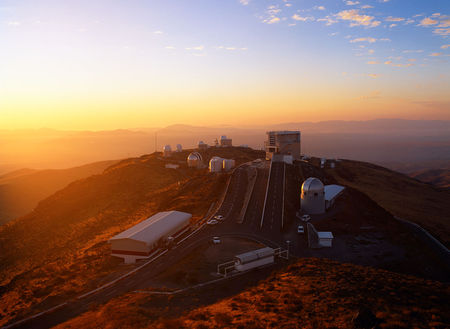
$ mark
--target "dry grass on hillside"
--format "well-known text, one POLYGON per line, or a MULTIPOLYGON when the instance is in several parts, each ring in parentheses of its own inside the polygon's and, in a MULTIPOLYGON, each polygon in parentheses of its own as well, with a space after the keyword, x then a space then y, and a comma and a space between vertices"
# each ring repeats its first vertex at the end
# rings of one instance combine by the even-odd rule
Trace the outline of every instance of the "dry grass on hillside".
POLYGON ((338 163, 337 169, 327 169, 326 173, 330 175, 340 184, 347 185, 363 192, 384 208, 394 215, 411 221, 420 225, 429 231, 448 247, 450 246, 450 230, 449 226, 450 216, 450 191, 440 189, 413 179, 407 176, 373 164, 354 161, 343 161, 338 163))
POLYGON ((0 325, 16 317, 21 317, 49 307, 99 285, 113 276, 128 270, 127 266, 118 266, 121 260, 111 257, 107 239, 159 211, 176 209, 193 213, 193 220, 197 220, 205 215, 212 203, 218 200, 223 191, 228 175, 209 175, 206 170, 190 170, 184 167, 177 170, 163 168, 165 163, 152 156, 147 156, 142 158, 125 160, 106 170, 103 174, 94 176, 72 183, 67 187, 41 202, 35 210, 29 214, 0 227, 0 325))
POLYGON ((204 304, 203 297, 208 295, 208 290, 216 289, 217 295, 227 288, 210 287, 183 295, 169 296, 151 296, 139 294, 129 294, 112 300, 106 304, 58 326, 57 328, 132 328, 136 327, 161 328, 354 328, 354 319, 362 308, 367 308, 371 315, 362 318, 381 328, 444 328, 450 322, 448 300, 450 291, 448 285, 372 268, 334 262, 329 260, 309 258, 300 260, 286 269, 275 273, 254 287, 207 306, 198 306, 204 304))

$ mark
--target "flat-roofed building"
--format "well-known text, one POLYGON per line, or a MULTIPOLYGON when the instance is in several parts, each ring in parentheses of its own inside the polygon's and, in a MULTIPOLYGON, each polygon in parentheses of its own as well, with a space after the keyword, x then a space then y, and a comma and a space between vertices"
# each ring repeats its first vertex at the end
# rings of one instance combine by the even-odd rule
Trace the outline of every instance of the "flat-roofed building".
POLYGON ((177 211, 167 211, 158 213, 152 216, 132 227, 118 234, 110 239, 111 249, 112 256, 120 257, 124 259, 125 263, 132 263, 139 259, 148 258, 157 248, 160 243, 165 241, 169 237, 175 237, 188 229, 189 223, 192 215, 188 213, 177 211))
POLYGON ((231 138, 227 138, 227 136, 221 136, 220 141, 220 146, 223 147, 231 147, 232 145, 232 140, 231 138))
POLYGON ((301 131, 267 131, 267 139, 265 142, 266 159, 270 160, 274 154, 292 155, 293 159, 300 159, 301 155, 301 131))

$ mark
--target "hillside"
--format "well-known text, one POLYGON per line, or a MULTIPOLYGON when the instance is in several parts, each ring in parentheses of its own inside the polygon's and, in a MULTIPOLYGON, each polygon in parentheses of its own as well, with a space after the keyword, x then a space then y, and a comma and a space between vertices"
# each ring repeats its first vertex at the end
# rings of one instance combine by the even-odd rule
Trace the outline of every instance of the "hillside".
MULTIPOLYGON (((444 284, 372 268, 339 263, 324 259, 306 258, 298 261, 286 268, 275 272, 266 279, 252 287, 252 283, 247 282, 247 289, 237 294, 233 291, 233 284, 228 281, 212 286, 172 296, 137 294, 128 294, 113 300, 59 326, 56 328, 206 328, 336 328, 370 328, 378 324, 380 328, 445 328, 450 320, 448 310, 449 286, 444 284)), ((235 281, 246 281, 245 276, 235 281)))
MULTIPOLYGON (((186 168, 185 162, 188 152, 181 152, 169 160, 173 162, 181 162, 178 170, 164 168, 166 161, 158 158, 155 154, 124 160, 110 167, 101 174, 92 176, 72 183, 41 202, 31 213, 8 223, 0 228, 0 325, 12 319, 44 309, 82 292, 93 288, 127 270, 131 267, 120 265, 121 260, 111 257, 107 239, 159 211, 175 209, 192 213, 194 222, 204 216, 210 207, 223 194, 228 175, 213 175, 208 173, 206 169, 198 170, 186 168)), ((262 152, 235 148, 226 150, 217 150, 216 154, 221 155, 232 152, 239 163, 260 157, 262 152)))
POLYGON ((440 189, 429 184, 423 183, 407 176, 373 164, 355 161, 344 160, 338 163, 336 169, 327 169, 326 173, 339 183, 359 190, 366 194, 381 206, 395 216, 409 220, 420 225, 441 241, 445 246, 450 247, 450 191, 440 189))
POLYGON ((1 225, 12 219, 23 215, 31 211, 37 204, 40 201, 66 186, 71 182, 97 174, 101 173, 108 167, 118 161, 101 161, 77 167, 65 169, 53 169, 43 170, 23 169, 14 171, 0 176, 0 225, 1 225))
POLYGON ((423 170, 411 173, 409 173, 409 176, 423 182, 428 183, 434 185, 438 187, 446 188, 450 188, 450 169, 432 169, 428 170, 423 170))

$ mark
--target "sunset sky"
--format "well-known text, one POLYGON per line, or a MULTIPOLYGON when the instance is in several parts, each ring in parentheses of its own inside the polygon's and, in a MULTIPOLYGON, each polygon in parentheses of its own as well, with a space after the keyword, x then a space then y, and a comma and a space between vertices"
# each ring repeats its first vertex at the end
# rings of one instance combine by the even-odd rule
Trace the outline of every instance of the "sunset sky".
POLYGON ((358 1, 256 0, 0 0, 0 129, 42 128, 73 129, 107 129, 163 126, 178 123, 205 125, 227 124, 244 125, 301 121, 344 120, 363 120, 377 118, 450 119, 450 0, 364 0, 358 1))

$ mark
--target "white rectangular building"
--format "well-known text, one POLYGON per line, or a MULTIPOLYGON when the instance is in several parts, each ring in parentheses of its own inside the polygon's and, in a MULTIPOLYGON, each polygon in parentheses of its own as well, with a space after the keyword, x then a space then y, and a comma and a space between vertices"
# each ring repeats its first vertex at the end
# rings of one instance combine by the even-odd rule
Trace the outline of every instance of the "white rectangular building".
POLYGON ((192 215, 188 213, 176 211, 159 212, 125 231, 118 234, 110 239, 111 247, 111 255, 123 258, 126 263, 132 263, 139 259, 148 258, 156 249, 160 243, 165 241, 170 236, 174 237, 182 233, 188 229, 189 223, 192 215))

